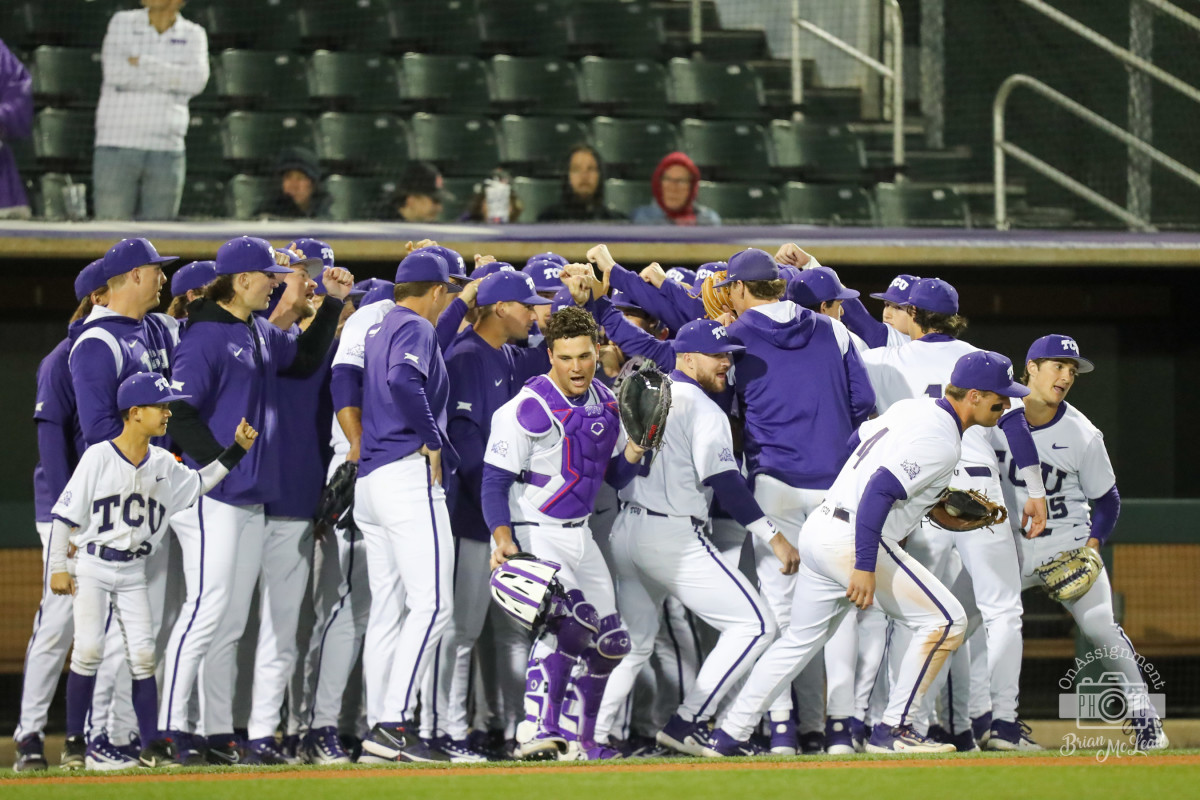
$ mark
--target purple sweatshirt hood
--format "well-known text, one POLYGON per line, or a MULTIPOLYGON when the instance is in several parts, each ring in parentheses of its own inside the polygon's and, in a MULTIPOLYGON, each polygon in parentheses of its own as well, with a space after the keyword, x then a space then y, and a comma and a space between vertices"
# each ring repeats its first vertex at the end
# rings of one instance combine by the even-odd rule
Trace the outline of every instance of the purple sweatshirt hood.
POLYGON ((755 336, 779 348, 793 350, 801 348, 808 344, 815 332, 819 323, 819 315, 808 309, 796 305, 794 315, 783 322, 779 322, 763 313, 749 312, 740 315, 736 322, 739 336, 755 336))

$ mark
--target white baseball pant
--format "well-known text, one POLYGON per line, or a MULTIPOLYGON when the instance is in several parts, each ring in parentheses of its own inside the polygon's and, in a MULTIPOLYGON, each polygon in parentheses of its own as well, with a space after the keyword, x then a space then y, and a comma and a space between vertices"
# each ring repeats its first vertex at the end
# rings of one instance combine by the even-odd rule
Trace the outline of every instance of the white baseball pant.
POLYGON ((884 653, 886 642, 887 617, 876 604, 862 610, 853 609, 845 615, 824 647, 827 717, 832 718, 852 718, 865 719, 870 696, 884 653))
POLYGON ((563 566, 557 576, 565 589, 578 589, 597 612, 601 619, 617 612, 613 582, 603 555, 592 535, 588 523, 574 527, 565 527, 561 525, 516 523, 515 537, 525 549, 539 559, 555 562, 563 566))
POLYGON ((155 653, 150 604, 146 586, 145 563, 139 559, 127 562, 104 561, 81 550, 76 557, 74 612, 75 634, 71 660, 71 670, 85 676, 96 675, 105 653, 105 631, 110 600, 123 639, 125 652, 132 677, 137 680, 153 677, 155 668, 155 653))

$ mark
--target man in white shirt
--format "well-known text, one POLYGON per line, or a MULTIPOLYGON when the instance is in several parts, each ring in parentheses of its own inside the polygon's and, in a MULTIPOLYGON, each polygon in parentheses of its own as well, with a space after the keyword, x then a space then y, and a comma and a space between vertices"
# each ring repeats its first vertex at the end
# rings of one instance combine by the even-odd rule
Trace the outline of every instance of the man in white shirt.
POLYGON ((184 140, 189 125, 188 100, 203 90, 209 78, 208 45, 204 29, 178 15, 184 0, 142 0, 143 9, 116 12, 110 20, 102 47, 103 82, 97 111, 93 174, 96 218, 101 219, 174 219, 178 213, 186 171, 184 140))

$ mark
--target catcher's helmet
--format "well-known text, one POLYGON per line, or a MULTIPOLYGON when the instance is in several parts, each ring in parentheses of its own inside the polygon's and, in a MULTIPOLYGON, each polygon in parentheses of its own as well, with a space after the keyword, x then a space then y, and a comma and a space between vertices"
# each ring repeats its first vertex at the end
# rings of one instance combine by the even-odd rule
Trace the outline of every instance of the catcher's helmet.
POLYGON ((543 561, 528 553, 517 553, 492 572, 489 583, 492 597, 502 609, 524 627, 531 630, 543 622, 555 595, 562 593, 562 588, 556 576, 562 565, 553 562, 543 561))

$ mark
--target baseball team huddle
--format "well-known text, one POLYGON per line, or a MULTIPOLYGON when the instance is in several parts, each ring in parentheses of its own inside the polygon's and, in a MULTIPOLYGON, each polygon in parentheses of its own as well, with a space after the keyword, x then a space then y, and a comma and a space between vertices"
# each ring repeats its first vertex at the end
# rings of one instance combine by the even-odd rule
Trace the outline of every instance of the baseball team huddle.
MULTIPOLYGON (((944 280, 899 274, 881 294, 882 320, 800 246, 742 250, 698 269, 622 268, 603 244, 589 249, 585 265, 543 252, 521 268, 478 254, 469 275, 461 255, 430 240, 410 245, 393 278, 356 281, 327 243, 303 237, 281 247, 244 235, 170 275, 170 312, 157 314, 168 262, 146 238, 126 238, 80 272, 74 287, 80 304, 63 340, 39 365, 35 414, 40 459, 34 477, 44 587, 26 657, 15 768, 46 769, 43 732, 66 658, 67 735, 60 766, 101 770, 197 765, 607 759, 672 755, 716 756, 1040 750, 1018 713, 1023 589, 1040 586, 1063 605, 1097 651, 1136 653, 1114 615, 1111 584, 1097 552, 1114 530, 1121 502, 1101 431, 1065 399, 1078 375, 1094 370, 1073 337, 1051 333, 1032 342, 1021 364, 965 343, 956 289, 944 280)), ((1135 658, 1104 665, 1124 675, 1129 731, 1142 751, 1169 746, 1135 658)))

